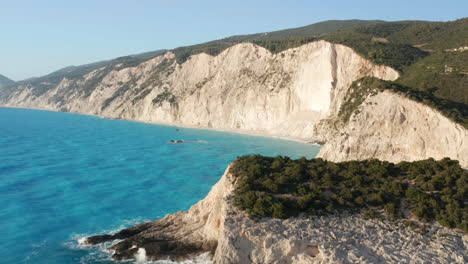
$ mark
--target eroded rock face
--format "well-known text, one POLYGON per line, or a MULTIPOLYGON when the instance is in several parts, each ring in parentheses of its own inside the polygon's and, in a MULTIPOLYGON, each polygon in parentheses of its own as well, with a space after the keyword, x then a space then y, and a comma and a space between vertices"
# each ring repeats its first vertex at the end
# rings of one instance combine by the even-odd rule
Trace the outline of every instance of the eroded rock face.
POLYGON ((447 157, 458 160, 463 168, 468 168, 468 131, 460 125, 453 122, 438 112, 422 104, 385 90, 373 96, 368 96, 363 103, 342 128, 335 129, 324 122, 323 126, 317 126, 320 131, 316 133, 325 136, 323 140, 327 142, 320 150, 319 156, 332 161, 362 160, 372 158, 376 158, 393 162, 420 160, 430 158, 440 159, 447 157))
POLYGON ((345 214, 306 218, 291 218, 286 220, 272 219, 265 219, 254 221, 234 209, 227 218, 223 232, 220 236, 214 260, 218 264, 250 263, 295 264, 330 263, 466 263, 467 255, 468 235, 433 226, 427 234, 421 234, 406 226, 381 219, 365 219, 360 215, 345 214))

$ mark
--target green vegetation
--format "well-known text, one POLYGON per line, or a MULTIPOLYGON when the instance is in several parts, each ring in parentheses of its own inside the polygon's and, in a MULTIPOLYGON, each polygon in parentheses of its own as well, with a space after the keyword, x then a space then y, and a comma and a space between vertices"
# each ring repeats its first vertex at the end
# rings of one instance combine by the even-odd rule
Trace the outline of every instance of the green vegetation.
POLYGON ((427 51, 412 46, 434 49, 448 49, 468 45, 468 33, 467 28, 468 19, 462 19, 452 22, 401 21, 395 22, 350 20, 346 21, 326 21, 304 27, 257 34, 236 36, 191 46, 174 49, 178 63, 183 63, 191 55, 204 52, 211 55, 217 55, 225 49, 242 42, 250 42, 264 47, 274 53, 280 52, 290 48, 294 48, 312 41, 323 39, 331 42, 349 46, 365 57, 379 64, 383 64, 393 67, 401 72, 409 65, 428 55, 427 51))
POLYGON ((214 41, 197 45, 177 48, 173 51, 179 64, 183 63, 192 55, 202 53, 206 53, 214 56, 217 55, 226 49, 236 44, 244 42, 249 42, 265 48, 274 53, 278 53, 291 48, 295 48, 313 41, 324 40, 334 43, 346 45, 352 48, 365 57, 378 64, 384 64, 401 71, 407 66, 422 58, 428 53, 410 45, 394 43, 383 43, 374 41, 371 35, 364 34, 351 30, 346 31, 338 31, 319 36, 312 35, 310 36, 299 36, 291 35, 285 38, 272 39, 272 38, 265 39, 261 38, 257 39, 251 38, 247 38, 246 40, 234 39, 214 41))
MULTIPOLYGON (((378 64, 383 64, 399 70, 401 74, 398 83, 405 86, 426 91, 438 97, 464 104, 468 104, 468 94, 466 90, 468 67, 468 52, 455 52, 447 50, 468 46, 468 17, 451 22, 440 22, 408 21, 380 23, 358 27, 350 30, 333 32, 323 37, 327 41, 347 45, 365 57, 378 64)), ((438 102, 444 104, 453 104, 448 102, 438 102)), ((457 104, 457 108, 464 107, 457 104)), ((452 119, 458 119, 454 115, 452 119)), ((465 113, 464 118, 468 118, 465 113)))
POLYGON ((0 88, 5 87, 9 85, 11 85, 15 83, 14 81, 10 79, 5 76, 0 74, 0 88))
POLYGON ((177 62, 180 64, 184 62, 192 55, 202 53, 206 53, 214 56, 219 54, 224 50, 236 44, 244 42, 251 42, 264 47, 275 53, 291 48, 297 47, 317 39, 315 37, 338 30, 351 28, 366 25, 371 25, 384 22, 385 21, 373 20, 330 20, 302 27, 276 31, 264 33, 260 33, 248 35, 239 35, 191 46, 177 48, 173 50, 176 56, 177 62))
POLYGON ((164 59, 157 65, 155 69, 147 79, 145 82, 141 84, 141 89, 148 89, 156 87, 161 86, 163 85, 162 80, 163 77, 166 77, 172 73, 173 73, 174 69, 174 68, 169 67, 174 64, 175 59, 164 59))
POLYGON ((375 95, 379 90, 379 86, 382 86, 380 79, 374 78, 366 77, 361 79, 354 82, 348 90, 344 100, 341 106, 339 111, 338 116, 343 123, 347 123, 352 115, 357 113, 359 107, 369 95, 375 95))
POLYGON ((417 25, 421 23, 425 24, 429 22, 421 21, 400 21, 398 22, 392 22, 380 23, 366 26, 362 26, 355 29, 355 32, 358 32, 364 34, 382 38, 386 38, 393 35, 394 34, 404 30, 413 25, 417 25))
POLYGON ((324 36, 323 39, 333 43, 342 44, 350 47, 368 59, 377 64, 381 64, 389 66, 401 72, 408 66, 422 58, 427 56, 427 52, 421 50, 410 45, 387 42, 389 43, 374 40, 372 35, 363 34, 353 31, 343 31, 345 32, 338 31, 324 36))
POLYGON ((125 94, 127 91, 136 86, 136 81, 133 79, 131 79, 131 80, 123 84, 120 88, 115 91, 113 95, 105 100, 102 105, 101 110, 103 110, 109 106, 111 102, 125 94))
POLYGON ((164 101, 166 101, 170 103, 171 104, 177 104, 177 98, 172 93, 165 90, 165 91, 157 95, 152 101, 152 103, 157 105, 161 106, 164 101))
POLYGON ((278 53, 288 49, 295 48, 301 46, 310 42, 318 40, 317 38, 311 37, 294 37, 296 38, 291 38, 276 40, 255 40, 251 41, 252 43, 265 48, 269 50, 270 52, 274 53, 278 53))
POLYGON ((427 91, 438 97, 455 101, 461 103, 468 104, 468 51, 458 52, 437 51, 419 61, 407 68, 405 72, 397 82, 403 85, 416 88, 422 90, 427 91))
POLYGON ((468 212, 465 207, 468 199, 468 172, 463 170, 458 162, 447 158, 437 161, 431 159, 413 162, 404 162, 397 164, 376 160, 354 161, 336 163, 323 160, 319 158, 308 160, 304 158, 293 160, 287 157, 278 156, 274 158, 254 155, 239 157, 229 171, 238 179, 234 197, 234 205, 255 217, 265 217, 284 218, 296 216, 302 213, 313 215, 330 213, 340 210, 355 212, 364 212, 368 216, 377 215, 383 211, 386 216, 393 218, 410 217, 404 213, 406 208, 422 222, 438 221, 441 225, 468 231, 468 212))
POLYGON ((234 42, 261 41, 275 40, 297 38, 303 38, 314 37, 323 35, 340 30, 355 28, 360 26, 364 26, 373 25, 381 23, 388 23, 381 20, 330 20, 316 23, 302 27, 281 30, 270 32, 253 34, 249 35, 242 35, 229 37, 221 40, 227 42, 234 42))
MULTIPOLYGON (((342 44, 350 47, 365 57, 377 64, 382 64, 390 66, 400 71, 420 59, 426 56, 427 52, 421 50, 410 45, 390 43, 384 43, 373 41, 372 36, 351 32, 336 32, 320 37, 293 37, 285 39, 269 40, 253 40, 247 41, 260 46, 261 46, 273 53, 278 53, 288 49, 299 47, 310 42, 322 39, 333 43, 342 44)), ((206 43, 194 46, 177 48, 173 51, 179 64, 183 63, 192 55, 202 53, 206 53, 213 56, 217 55, 226 49, 237 43, 215 42, 206 43)))
POLYGON ((267 49, 273 53, 278 53, 285 50, 292 48, 298 47, 307 43, 314 41, 319 39, 312 37, 290 37, 292 38, 269 40, 253 40, 237 42, 228 42, 223 40, 215 41, 210 42, 197 45, 177 48, 173 50, 176 57, 177 63, 182 64, 192 55, 204 53, 214 56, 219 54, 226 49, 236 44, 244 42, 249 42, 263 47, 267 49))
POLYGON ((449 22, 430 22, 414 21, 407 27, 400 31, 388 36, 389 40, 396 43, 403 43, 413 45, 417 45, 423 49, 430 50, 441 50, 457 48, 463 46, 468 46, 468 18, 461 19, 449 22))
POLYGON ((150 93, 151 93, 151 89, 144 89, 146 90, 141 90, 141 91, 137 96, 132 99, 132 104, 134 105, 138 102, 143 99, 150 93))
POLYGON ((345 100, 340 109, 339 115, 342 121, 347 122, 352 114, 356 112, 362 103, 368 95, 372 95, 379 91, 387 90, 401 95, 410 99, 424 104, 438 111, 443 115, 455 122, 460 124, 468 129, 468 105, 451 101, 434 96, 432 93, 416 89, 401 85, 395 82, 386 81, 371 77, 365 77, 354 82, 349 90, 345 100))
POLYGON ((190 56, 196 54, 205 53, 210 55, 215 56, 222 52, 224 50, 232 46, 237 43, 218 41, 214 41, 206 43, 191 46, 181 47, 177 48, 172 51, 175 55, 177 63, 181 64, 185 62, 190 56))

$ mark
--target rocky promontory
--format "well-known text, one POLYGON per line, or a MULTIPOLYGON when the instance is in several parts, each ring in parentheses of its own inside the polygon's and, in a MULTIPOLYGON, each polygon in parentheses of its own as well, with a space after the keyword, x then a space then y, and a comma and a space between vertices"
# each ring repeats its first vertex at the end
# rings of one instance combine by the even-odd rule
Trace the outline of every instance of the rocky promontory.
POLYGON ((467 257, 468 236, 464 232, 443 227, 437 224, 427 225, 423 231, 402 221, 383 218, 368 218, 360 213, 341 212, 319 215, 300 215, 283 219, 251 217, 248 213, 234 205, 234 195, 240 179, 230 171, 231 164, 221 179, 212 189, 206 198, 191 207, 189 211, 172 214, 153 222, 147 222, 111 235, 100 235, 87 238, 86 243, 95 244, 118 239, 118 243, 111 247, 114 260, 134 259, 137 254, 144 252, 146 260, 158 260, 167 259, 178 261, 189 259, 208 251, 214 262, 219 264, 244 263, 409 263, 466 263, 467 257))

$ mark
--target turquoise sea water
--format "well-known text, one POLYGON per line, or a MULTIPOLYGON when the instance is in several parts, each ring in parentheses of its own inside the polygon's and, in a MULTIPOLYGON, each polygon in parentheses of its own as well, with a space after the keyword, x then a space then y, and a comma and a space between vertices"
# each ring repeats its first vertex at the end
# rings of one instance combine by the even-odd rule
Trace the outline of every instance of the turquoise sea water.
POLYGON ((213 184, 217 182, 228 164, 240 155, 258 153, 265 155, 285 155, 296 158, 303 156, 311 158, 317 154, 319 146, 279 139, 205 130, 169 127, 119 120, 110 120, 80 115, 33 110, 0 108, 0 263, 111 263, 109 256, 98 249, 80 247, 77 241, 81 238, 93 234, 108 232, 149 220, 157 219, 167 214, 187 209, 207 194, 213 184), (167 144, 170 139, 182 139, 190 142, 182 144, 167 144))

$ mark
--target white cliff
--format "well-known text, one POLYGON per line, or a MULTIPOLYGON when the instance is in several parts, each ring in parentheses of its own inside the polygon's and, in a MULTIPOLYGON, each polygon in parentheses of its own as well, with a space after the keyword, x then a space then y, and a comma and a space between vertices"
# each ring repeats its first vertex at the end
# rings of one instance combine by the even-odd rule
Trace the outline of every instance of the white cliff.
POLYGON ((224 229, 220 234, 217 248, 214 259, 215 264, 251 263, 292 264, 336 263, 466 263, 468 239, 468 235, 433 226, 428 233, 422 234, 402 224, 380 219, 366 219, 359 215, 344 214, 327 216, 290 218, 285 220, 275 219, 264 219, 256 221, 250 219, 243 214, 234 210, 224 224, 224 229))
POLYGON ((432 108, 389 91, 384 91, 374 95, 369 95, 353 114, 348 122, 342 128, 334 129, 325 122, 325 126, 318 126, 320 135, 324 136, 323 141, 327 142, 320 150, 319 157, 334 161, 360 160, 374 158, 393 162, 421 160, 429 158, 440 159, 447 157, 458 160, 463 167, 468 168, 468 131, 461 125, 455 123, 432 108))
POLYGON ((9 106, 66 111, 149 122, 252 132, 268 135, 303 139, 307 140, 313 138, 313 128, 316 122, 337 111, 347 89, 353 81, 364 76, 372 76, 387 80, 395 80, 399 74, 389 67, 374 65, 347 47, 322 41, 318 41, 274 55, 264 48, 249 43, 239 44, 227 49, 215 57, 205 54, 192 55, 182 66, 175 62, 174 55, 170 52, 134 67, 121 69, 117 66, 112 71, 104 67, 88 74, 78 80, 62 80, 60 84, 37 97, 33 94, 36 87, 23 86, 1 104, 9 106), (87 81, 95 79, 103 73, 108 73, 93 87, 88 87, 87 81), (91 90, 86 94, 83 90, 91 90))

